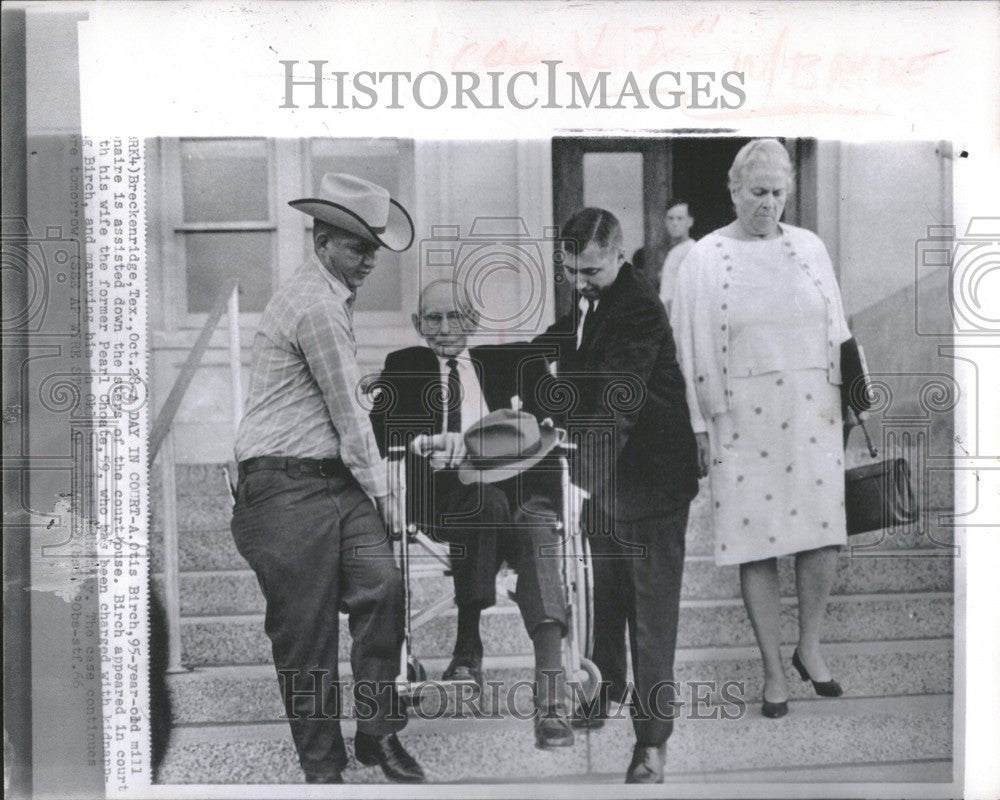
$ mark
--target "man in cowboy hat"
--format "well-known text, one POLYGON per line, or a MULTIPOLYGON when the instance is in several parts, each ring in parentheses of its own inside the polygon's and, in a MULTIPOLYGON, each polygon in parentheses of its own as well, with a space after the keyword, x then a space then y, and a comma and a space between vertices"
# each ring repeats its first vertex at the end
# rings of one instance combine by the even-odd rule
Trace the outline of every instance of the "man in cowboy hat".
POLYGON ((399 498, 390 494, 384 466, 366 413, 355 398, 360 378, 351 316, 356 292, 375 267, 380 246, 401 252, 411 245, 414 232, 408 213, 382 187, 352 175, 325 174, 318 196, 289 203, 313 218, 313 254, 268 302, 255 338, 248 399, 236 442, 239 479, 231 529, 238 549, 256 573, 267 602, 265 624, 294 741, 307 782, 338 784, 348 759, 339 724, 338 611, 348 612, 352 637, 351 663, 356 690, 364 686, 365 699, 357 704, 356 756, 362 764, 379 765, 392 781, 419 782, 425 778, 420 767, 395 736, 406 720, 393 706, 393 687, 402 637, 402 587, 386 532, 400 528, 399 498))
POLYGON ((536 745, 544 749, 572 745, 574 736, 566 717, 561 649, 567 621, 558 558, 545 556, 545 544, 558 544, 553 503, 560 489, 559 472, 546 468, 545 458, 556 444, 554 428, 539 424, 533 414, 511 410, 511 400, 529 380, 533 367, 544 371, 545 360, 518 358, 519 351, 501 345, 468 347, 469 336, 478 325, 478 316, 461 287, 449 280, 437 280, 424 287, 412 323, 427 345, 395 351, 387 357, 381 380, 391 401, 373 413, 372 423, 380 445, 410 441, 417 458, 411 460, 406 482, 417 522, 431 536, 449 543, 458 619, 455 649, 442 680, 483 683, 480 613, 495 602, 497 572, 504 560, 518 573, 516 599, 535 651, 537 688, 536 745))

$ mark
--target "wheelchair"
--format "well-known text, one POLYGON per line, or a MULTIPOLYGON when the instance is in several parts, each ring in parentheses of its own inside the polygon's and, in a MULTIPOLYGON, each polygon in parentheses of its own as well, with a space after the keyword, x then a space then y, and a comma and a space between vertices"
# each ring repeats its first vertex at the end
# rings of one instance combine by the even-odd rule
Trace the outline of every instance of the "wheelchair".
MULTIPOLYGON (((583 700, 591 701, 600 689, 601 673, 592 659, 594 636, 593 572, 588 543, 578 526, 570 527, 572 502, 568 454, 576 446, 566 441, 565 431, 560 430, 556 449, 560 475, 561 495, 561 513, 555 528, 562 533, 559 545, 560 570, 567 614, 567 633, 563 640, 563 661, 567 682, 576 682, 583 700)), ((454 604, 450 593, 418 610, 412 602, 412 568, 415 554, 436 560, 447 572, 451 567, 448 552, 410 520, 404 520, 404 533, 398 541, 397 559, 401 570, 404 592, 404 636, 399 658, 399 671, 395 682, 397 693, 411 709, 428 684, 445 693, 456 690, 461 682, 428 680, 426 670, 413 650, 413 631, 442 614, 454 604)), ((392 487, 406 497, 406 446, 392 445, 387 448, 392 487)))

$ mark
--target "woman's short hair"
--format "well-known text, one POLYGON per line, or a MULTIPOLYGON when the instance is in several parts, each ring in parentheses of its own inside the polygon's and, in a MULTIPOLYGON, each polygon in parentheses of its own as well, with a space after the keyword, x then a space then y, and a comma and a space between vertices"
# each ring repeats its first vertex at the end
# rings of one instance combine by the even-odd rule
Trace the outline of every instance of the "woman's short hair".
POLYGON ((621 249, 623 245, 623 236, 620 223, 613 214, 603 209, 592 207, 587 207, 577 212, 563 225, 560 238, 564 241, 568 240, 576 249, 576 253, 580 254, 592 243, 603 249, 610 247, 621 249))
POLYGON ((783 145, 774 138, 752 140, 742 147, 737 154, 728 173, 728 189, 733 190, 741 186, 750 171, 762 165, 775 166, 785 171, 788 179, 788 188, 791 189, 794 181, 794 171, 787 151, 783 145))

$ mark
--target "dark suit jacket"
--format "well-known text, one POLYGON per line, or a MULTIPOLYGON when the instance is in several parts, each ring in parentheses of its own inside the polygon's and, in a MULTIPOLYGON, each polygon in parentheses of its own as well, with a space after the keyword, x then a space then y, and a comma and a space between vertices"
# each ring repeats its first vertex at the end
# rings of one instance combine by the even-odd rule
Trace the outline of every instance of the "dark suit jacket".
MULTIPOLYGON (((590 492, 601 514, 623 520, 640 519, 660 515, 688 503, 698 492, 696 443, 690 424, 683 377, 677 362, 675 346, 665 310, 651 284, 626 263, 600 300, 592 325, 577 351, 575 335, 577 310, 557 321, 534 342, 558 354, 560 381, 567 381, 575 396, 573 404, 562 413, 562 421, 579 447, 573 462, 573 480, 590 492)), ((553 409, 544 408, 544 399, 557 393, 538 390, 537 395, 543 400, 541 414, 550 416, 553 409)))
MULTIPOLYGON (((440 395, 442 379, 439 359, 428 346, 415 346, 392 352, 387 356, 383 371, 374 385, 380 389, 380 396, 375 400, 371 418, 376 440, 384 457, 389 445, 406 445, 418 434, 436 434, 442 431, 444 411, 440 395)), ((546 373, 547 362, 540 349, 525 343, 516 345, 489 345, 470 348, 469 352, 489 411, 510 407, 511 396, 521 396, 523 410, 537 414, 537 404, 533 402, 536 386, 546 373)), ((434 518, 428 503, 438 492, 447 490, 457 481, 452 470, 443 470, 444 475, 434 477, 426 460, 407 456, 407 487, 409 518, 426 523, 434 518)), ((551 492, 558 489, 558 476, 550 474, 552 463, 546 460, 546 468, 533 468, 532 490, 551 492)))
MULTIPOLYGON (((407 435, 441 433, 444 410, 437 393, 441 383, 440 360, 428 346, 415 346, 392 352, 388 355, 377 386, 382 390, 382 397, 377 399, 371 416, 376 439, 384 456, 388 439, 407 435)), ((521 395, 525 410, 531 411, 529 395, 534 395, 533 388, 545 370, 545 358, 523 345, 489 345, 470 348, 470 355, 489 411, 510 407, 511 396, 521 395)))

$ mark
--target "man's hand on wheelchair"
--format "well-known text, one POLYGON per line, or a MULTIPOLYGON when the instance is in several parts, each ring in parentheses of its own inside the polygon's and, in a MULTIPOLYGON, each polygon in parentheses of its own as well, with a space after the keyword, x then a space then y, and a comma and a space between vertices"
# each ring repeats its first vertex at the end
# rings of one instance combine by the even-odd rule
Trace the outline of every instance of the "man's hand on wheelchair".
POLYGON ((466 458, 466 451, 463 434, 458 433, 443 433, 430 436, 426 435, 421 435, 414 438, 411 444, 411 450, 417 455, 428 458, 432 469, 441 469, 447 467, 457 468, 466 458))
POLYGON ((404 497, 401 492, 390 490, 389 494, 376 500, 377 509, 389 536, 393 539, 401 538, 405 521, 404 497))

